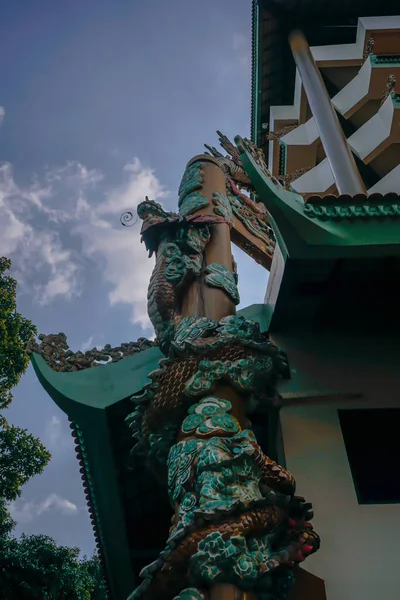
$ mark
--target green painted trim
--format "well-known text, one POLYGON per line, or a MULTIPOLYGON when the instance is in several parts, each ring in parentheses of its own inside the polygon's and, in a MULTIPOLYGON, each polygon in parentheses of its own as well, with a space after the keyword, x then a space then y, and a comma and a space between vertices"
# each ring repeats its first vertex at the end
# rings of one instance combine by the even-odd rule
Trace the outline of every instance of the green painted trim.
POLYGON ((399 108, 400 106, 400 94, 393 92, 392 91, 391 95, 393 102, 395 108, 399 108))
POLYGON ((79 421, 75 422, 76 427, 88 483, 92 510, 96 522, 109 583, 113 600, 125 600, 135 585, 122 501, 118 479, 118 473, 114 460, 112 443, 106 411, 93 410, 85 406, 80 415, 79 421))
POLYGON ((400 66, 400 54, 396 54, 398 55, 387 56, 381 55, 371 55, 369 56, 372 66, 380 68, 381 67, 386 67, 395 65, 399 64, 400 66))
MULTIPOLYGON (((286 248, 298 249, 307 245, 339 245, 344 242, 344 233, 336 224, 330 223, 321 224, 304 214, 304 201, 301 195, 276 186, 273 182, 261 169, 252 156, 246 149, 242 149, 240 158, 256 190, 259 199, 266 207, 275 224, 274 231, 281 249, 286 248)), ((238 136, 235 140, 240 148, 241 140, 238 136)))
POLYGON ((39 381, 60 408, 69 415, 71 419, 75 421, 75 417, 71 412, 71 402, 98 409, 104 409, 113 404, 138 392, 149 382, 148 373, 158 368, 158 362, 163 356, 160 349, 153 347, 128 357, 116 363, 67 373, 53 371, 47 364, 41 355, 35 353, 31 354, 31 361, 39 381))
POLYGON ((261 108, 262 92, 261 88, 262 74, 262 67, 259 54, 261 42, 260 37, 260 9, 258 0, 253 0, 252 5, 252 78, 251 101, 251 138, 258 146, 260 143, 261 121, 261 108))
POLYGON ((354 202, 350 197, 348 200, 341 200, 340 204, 325 203, 322 197, 320 202, 313 203, 309 202, 304 207, 304 213, 312 218, 324 221, 333 220, 345 220, 350 221, 356 219, 367 219, 371 225, 376 220, 380 220, 384 219, 389 220, 393 219, 396 220, 400 218, 400 202, 393 203, 393 198, 387 198, 383 197, 378 202, 370 202, 368 198, 364 204, 354 202))
POLYGON ((400 246, 400 229, 397 221, 400 208, 399 196, 395 194, 388 194, 384 196, 373 195, 355 200, 350 197, 328 197, 311 199, 305 204, 301 195, 278 187, 255 161, 238 136, 235 140, 241 152, 241 160, 257 192, 259 199, 267 208, 278 243, 285 258, 285 250, 290 257, 315 258, 315 251, 322 259, 322 251, 328 251, 336 257, 347 249, 363 254, 361 247, 374 247, 374 252, 378 252, 381 247, 400 246))

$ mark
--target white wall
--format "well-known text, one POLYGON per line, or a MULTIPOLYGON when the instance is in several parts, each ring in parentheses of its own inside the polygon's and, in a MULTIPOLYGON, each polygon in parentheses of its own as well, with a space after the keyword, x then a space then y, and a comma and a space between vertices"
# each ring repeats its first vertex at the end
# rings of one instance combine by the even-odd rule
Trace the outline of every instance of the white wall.
MULTIPOLYGON (((325 580, 327 600, 400 600, 400 504, 384 505, 358 505, 339 423, 336 407, 331 405, 285 407, 281 409, 281 422, 287 468, 293 473, 297 482, 297 492, 313 504, 315 516, 313 524, 321 539, 321 549, 302 564, 305 569, 325 580)), ((383 396, 386 390, 383 386, 380 391, 383 396)), ((362 404, 358 403, 357 408, 361 408, 362 404)))

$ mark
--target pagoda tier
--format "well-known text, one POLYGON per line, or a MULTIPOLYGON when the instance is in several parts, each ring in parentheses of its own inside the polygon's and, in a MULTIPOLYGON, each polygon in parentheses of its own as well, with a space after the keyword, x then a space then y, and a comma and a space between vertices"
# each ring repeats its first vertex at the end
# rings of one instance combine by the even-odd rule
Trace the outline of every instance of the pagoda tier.
MULTIPOLYGON (((400 181, 400 128, 400 98, 396 91, 400 82, 400 16, 381 16, 359 18, 354 43, 340 43, 311 47, 311 53, 320 72, 359 170, 368 193, 384 193, 398 188, 400 181)), ((338 192, 334 177, 321 140, 317 124, 312 114, 300 74, 297 69, 293 77, 294 90, 292 103, 283 105, 269 104, 269 121, 262 121, 258 139, 265 150, 270 171, 284 182, 286 188, 298 192, 305 198, 315 194, 322 196, 338 192)))

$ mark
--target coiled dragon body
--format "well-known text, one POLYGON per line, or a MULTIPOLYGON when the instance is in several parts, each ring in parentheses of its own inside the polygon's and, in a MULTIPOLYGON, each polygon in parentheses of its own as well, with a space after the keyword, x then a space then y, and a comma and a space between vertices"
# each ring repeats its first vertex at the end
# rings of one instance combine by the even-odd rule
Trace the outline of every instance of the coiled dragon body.
MULTIPOLYGON (((252 431, 249 418, 254 410, 266 410, 276 398, 276 382, 288 375, 287 359, 255 322, 240 316, 230 315, 217 322, 205 316, 184 317, 181 313, 182 299, 192 281, 202 277, 205 283, 223 289, 230 299, 235 298, 236 274, 218 263, 206 264, 205 249, 211 238, 214 225, 223 222, 232 226, 234 216, 245 216, 247 229, 266 242, 272 239, 265 209, 239 190, 254 191, 251 181, 242 165, 237 148, 220 133, 221 144, 231 155, 224 157, 215 148, 207 147, 225 175, 226 190, 213 193, 212 198, 202 196, 205 168, 198 160, 189 164, 179 190, 180 213, 168 213, 158 204, 147 199, 137 209, 143 221, 142 238, 151 254, 155 252, 156 260, 148 291, 148 313, 155 329, 159 345, 166 357, 160 363, 160 368, 149 375, 150 382, 142 393, 132 398, 137 408, 127 419, 137 441, 135 452, 141 449, 151 467, 161 479, 168 478, 168 491, 174 514, 169 538, 159 558, 141 572, 144 581, 131 595, 131 600, 169 600, 187 585, 198 586, 182 592, 175 600, 207 600, 207 590, 217 582, 229 582, 243 589, 251 589, 267 598, 284 600, 292 580, 292 567, 319 548, 319 539, 308 522, 312 517, 311 505, 295 495, 295 482, 291 474, 263 453, 252 431), (241 409, 237 414, 233 407, 234 400, 240 402, 241 409)), ((263 157, 253 147, 254 159, 263 163, 263 157)))

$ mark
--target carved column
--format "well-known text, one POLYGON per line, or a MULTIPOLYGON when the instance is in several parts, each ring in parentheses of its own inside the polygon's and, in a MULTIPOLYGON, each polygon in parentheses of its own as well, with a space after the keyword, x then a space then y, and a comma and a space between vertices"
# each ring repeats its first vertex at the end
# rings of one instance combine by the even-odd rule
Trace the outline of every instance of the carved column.
MULTIPOLYGON (((193 284, 189 286, 185 295, 182 308, 182 316, 205 316, 218 321, 224 317, 236 313, 235 304, 223 289, 207 286, 205 282, 205 273, 202 273, 193 284)), ((195 157, 188 163, 186 173, 197 165, 201 173, 201 187, 198 194, 209 202, 191 214, 214 216, 215 202, 218 194, 226 194, 226 177, 216 159, 206 155, 200 155, 195 157)), ((231 222, 216 223, 212 228, 210 240, 205 248, 204 257, 204 268, 213 264, 219 264, 233 274, 233 265, 231 249, 230 232, 231 222)), ((184 197, 180 206, 186 201, 184 197)))
POLYGON ((156 252, 156 264, 149 286, 148 307, 160 347, 165 355, 159 370, 149 375, 151 382, 143 393, 133 398, 137 408, 128 420, 149 464, 162 479, 168 479, 168 491, 174 515, 169 538, 158 559, 142 571, 143 583, 131 594, 131 599, 158 600, 284 600, 291 583, 293 566, 318 548, 319 540, 308 521, 312 515, 309 504, 294 495, 295 483, 290 474, 263 454, 251 429, 248 417, 255 410, 267 410, 276 397, 275 386, 278 378, 287 376, 287 359, 259 329, 258 323, 235 315, 235 306, 239 301, 237 279, 231 254, 230 231, 233 221, 232 207, 227 194, 228 179, 216 159, 201 154, 188 163, 179 191, 179 214, 165 212, 162 207, 147 200, 137 208, 143 221, 142 236, 149 250, 156 252))

